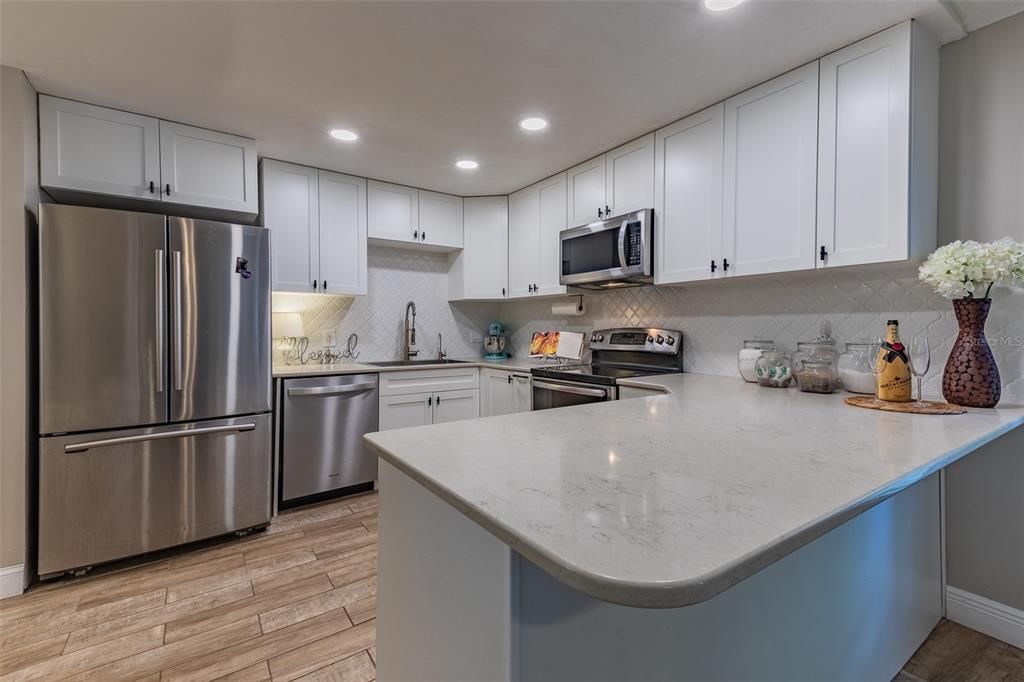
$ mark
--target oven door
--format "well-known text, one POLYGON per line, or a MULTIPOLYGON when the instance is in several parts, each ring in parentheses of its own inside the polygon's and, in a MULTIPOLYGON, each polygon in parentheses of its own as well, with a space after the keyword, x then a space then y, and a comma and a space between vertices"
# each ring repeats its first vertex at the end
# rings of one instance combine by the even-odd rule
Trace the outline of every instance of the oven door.
POLYGON ((560 233, 560 284, 578 286, 611 282, 636 283, 648 283, 653 276, 651 231, 653 212, 650 208, 592 224, 567 230, 560 233))
POLYGON ((615 400, 617 396, 617 387, 567 382, 544 378, 534 376, 532 384, 533 411, 615 400))

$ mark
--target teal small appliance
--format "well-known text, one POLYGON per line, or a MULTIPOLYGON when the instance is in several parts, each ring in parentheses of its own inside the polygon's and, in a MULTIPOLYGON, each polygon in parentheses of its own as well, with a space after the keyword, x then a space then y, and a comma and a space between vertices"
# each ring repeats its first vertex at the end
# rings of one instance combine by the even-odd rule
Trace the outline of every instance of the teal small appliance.
POLYGON ((502 323, 496 321, 489 324, 488 334, 485 338, 484 343, 485 354, 484 358, 488 360, 501 360, 509 358, 509 354, 504 350, 506 346, 505 329, 502 323))

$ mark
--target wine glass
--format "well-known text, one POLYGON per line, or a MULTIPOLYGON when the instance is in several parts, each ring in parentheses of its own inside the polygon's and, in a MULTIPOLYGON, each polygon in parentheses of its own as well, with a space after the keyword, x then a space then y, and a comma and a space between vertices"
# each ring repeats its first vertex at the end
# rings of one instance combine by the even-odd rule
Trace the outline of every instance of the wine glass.
POLYGON ((928 338, 924 334, 913 337, 909 350, 910 367, 912 374, 917 378, 918 398, 917 403, 923 403, 922 385, 924 376, 927 374, 930 366, 930 350, 928 338))

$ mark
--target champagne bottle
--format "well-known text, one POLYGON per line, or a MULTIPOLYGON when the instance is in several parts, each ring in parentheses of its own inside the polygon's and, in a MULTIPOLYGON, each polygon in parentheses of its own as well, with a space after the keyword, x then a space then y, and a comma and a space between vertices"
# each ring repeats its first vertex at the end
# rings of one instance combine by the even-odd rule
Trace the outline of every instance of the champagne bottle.
POLYGON ((909 364, 909 359, 906 348, 899 339, 898 320, 888 320, 887 325, 887 332, 886 339, 881 345, 876 361, 879 370, 877 390, 877 397, 882 400, 897 402, 910 402, 912 398, 912 376, 909 364))

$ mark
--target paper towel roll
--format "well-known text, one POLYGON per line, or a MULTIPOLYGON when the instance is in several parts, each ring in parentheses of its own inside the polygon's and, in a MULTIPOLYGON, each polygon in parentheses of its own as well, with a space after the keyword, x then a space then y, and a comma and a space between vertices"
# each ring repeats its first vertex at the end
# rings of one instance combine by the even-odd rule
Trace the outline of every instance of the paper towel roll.
POLYGON ((582 300, 569 302, 552 304, 551 309, 552 314, 558 316, 579 316, 584 315, 585 311, 582 300))

